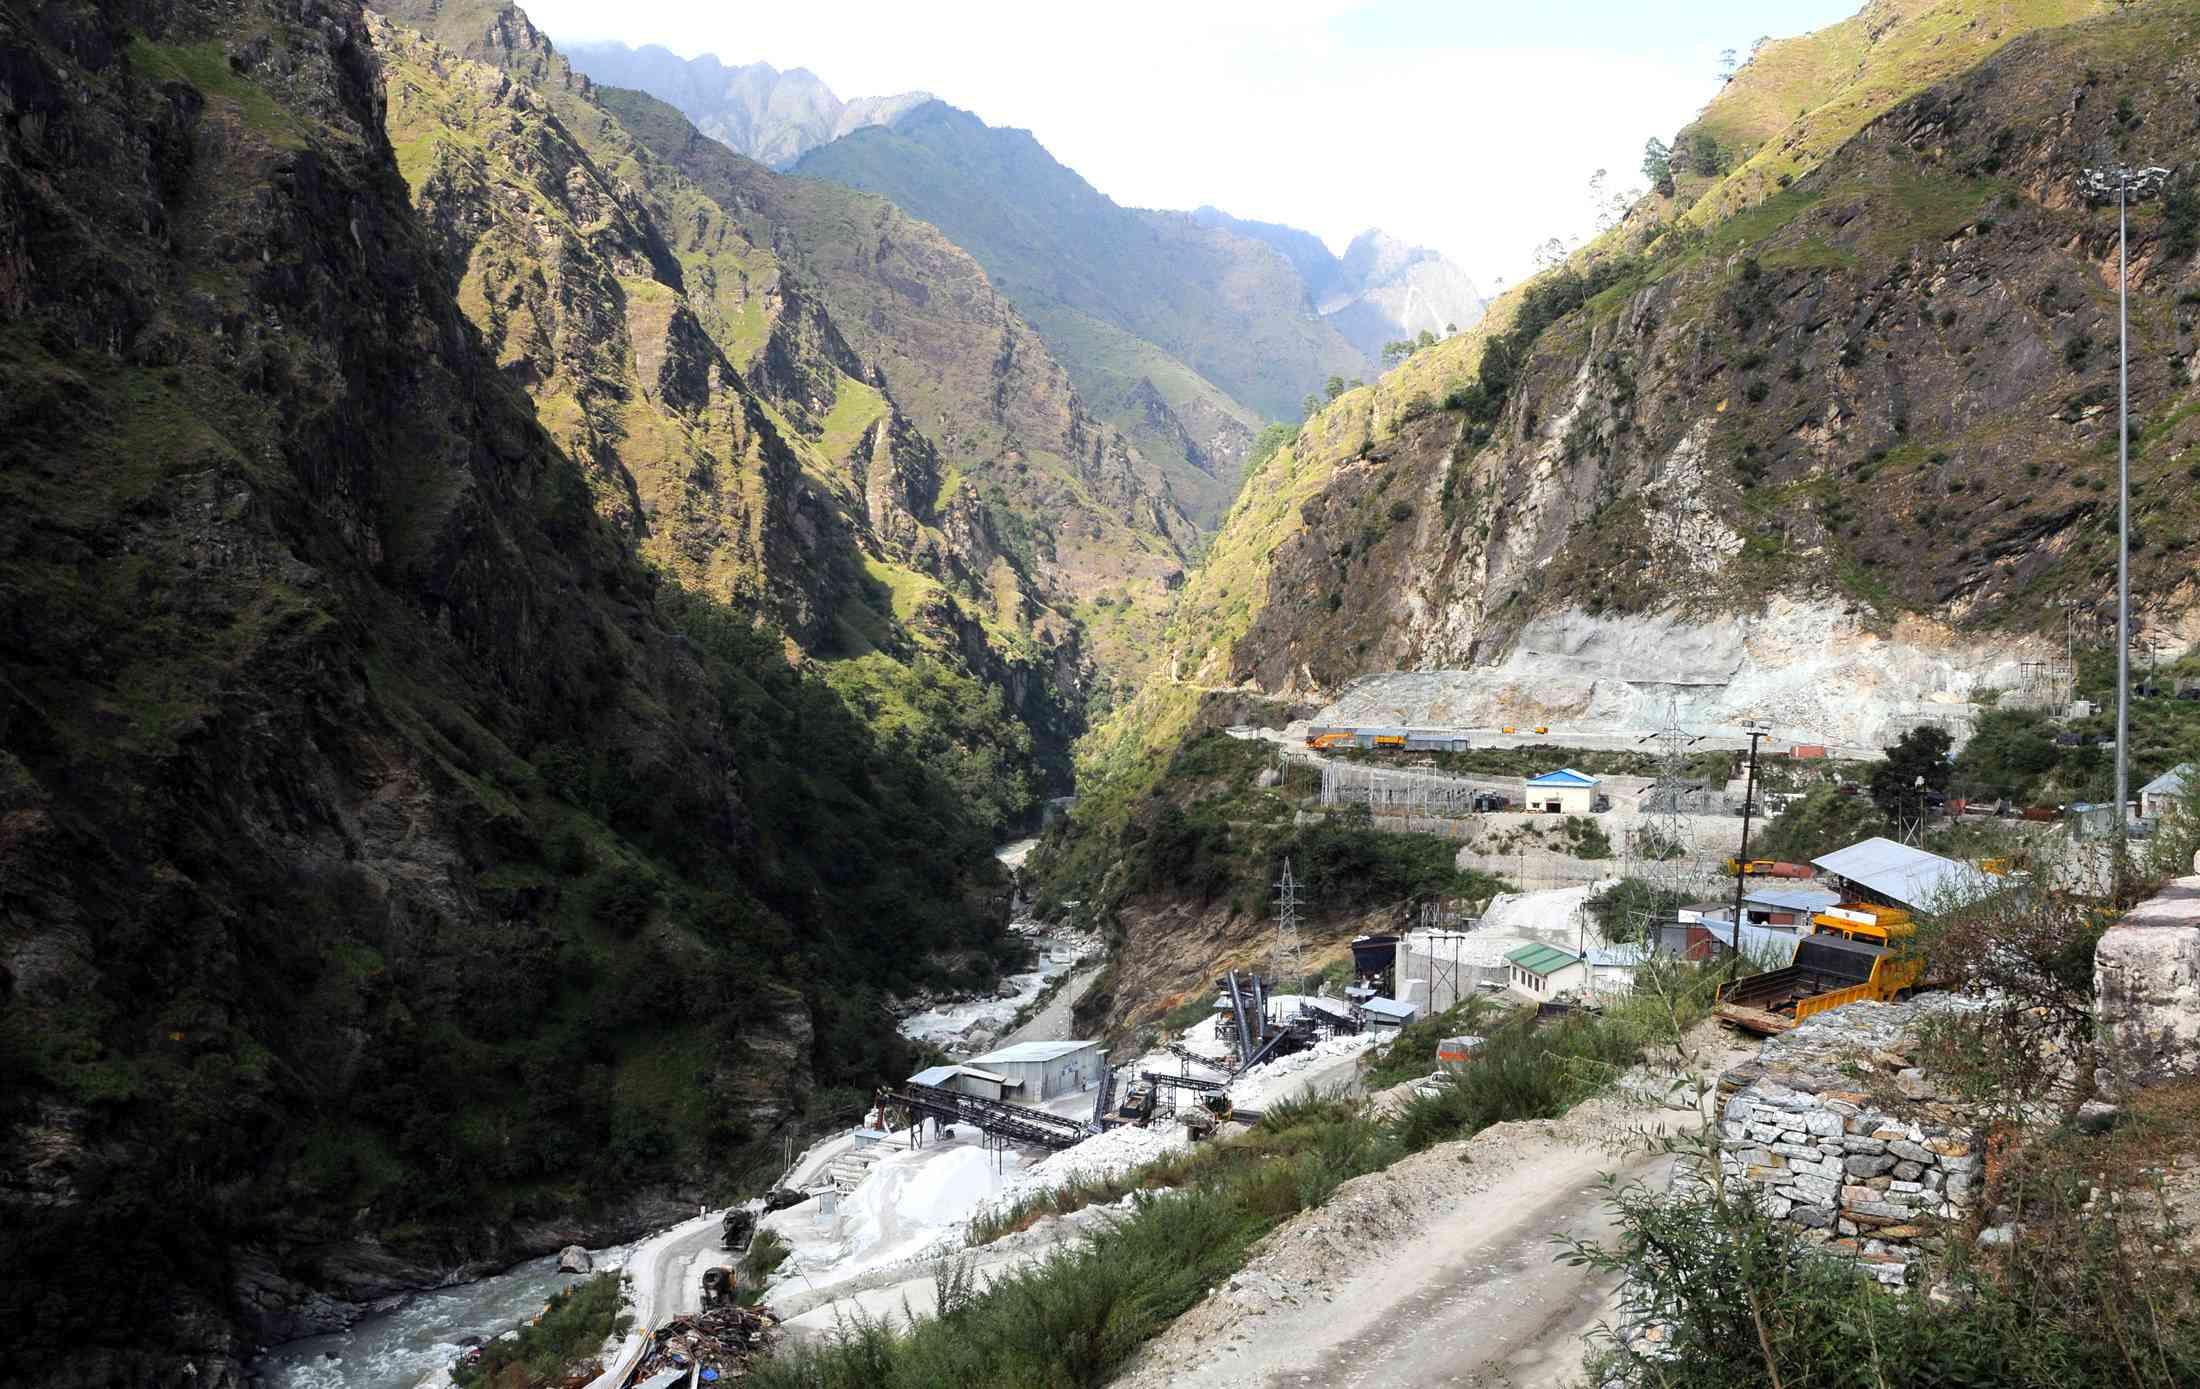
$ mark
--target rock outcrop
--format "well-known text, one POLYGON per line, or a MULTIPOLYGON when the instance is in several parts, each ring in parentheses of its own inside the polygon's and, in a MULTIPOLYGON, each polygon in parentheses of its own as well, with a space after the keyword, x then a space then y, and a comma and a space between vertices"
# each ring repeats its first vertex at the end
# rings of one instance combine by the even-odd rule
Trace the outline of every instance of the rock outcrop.
POLYGON ((2176 881, 2103 934, 2095 949, 2094 969, 2096 1005, 2109 1065, 2123 1081, 2141 1085, 2200 1074, 2200 875, 2176 881))

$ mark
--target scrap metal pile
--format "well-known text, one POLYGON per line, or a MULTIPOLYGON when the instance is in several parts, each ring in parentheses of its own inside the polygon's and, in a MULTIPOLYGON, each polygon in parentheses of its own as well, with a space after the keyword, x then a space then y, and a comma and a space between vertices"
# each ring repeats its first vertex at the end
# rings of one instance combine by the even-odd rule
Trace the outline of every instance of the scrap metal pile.
POLYGON ((698 1364, 706 1373, 700 1377, 707 1381, 742 1377, 749 1362, 769 1354, 777 1337, 778 1321, 765 1306, 722 1305, 697 1314, 675 1317, 656 1331, 639 1367, 637 1381, 644 1382, 665 1371, 685 1371, 698 1364))

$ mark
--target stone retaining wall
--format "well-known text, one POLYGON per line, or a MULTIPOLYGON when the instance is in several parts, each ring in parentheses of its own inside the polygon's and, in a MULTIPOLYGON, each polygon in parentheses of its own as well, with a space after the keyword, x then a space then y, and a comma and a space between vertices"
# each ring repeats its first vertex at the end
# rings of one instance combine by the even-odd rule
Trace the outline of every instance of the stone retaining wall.
POLYGON ((1982 1186, 1983 1134, 1964 1107, 1941 1099, 1931 1080, 1906 1058, 1904 1036, 1921 1005, 1854 1004, 1813 1019, 1789 1034, 1768 1040, 1758 1058, 1722 1076, 1721 1162, 1728 1183, 1754 1183, 1762 1206, 1772 1217, 1799 1227, 1804 1238, 1855 1258, 1884 1284, 1903 1286, 1911 1259, 1935 1243, 1940 1222, 1964 1219, 1982 1186))

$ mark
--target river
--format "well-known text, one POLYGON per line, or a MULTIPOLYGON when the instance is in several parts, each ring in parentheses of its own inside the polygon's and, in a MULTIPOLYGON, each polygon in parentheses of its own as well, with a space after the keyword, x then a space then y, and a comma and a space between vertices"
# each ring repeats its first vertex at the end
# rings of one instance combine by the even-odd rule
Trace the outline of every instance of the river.
MULTIPOLYGON (((536 1316, 550 1296, 584 1275, 559 1274, 554 1254, 474 1282, 413 1295, 390 1310, 366 1314, 346 1331, 286 1343, 271 1350, 255 1367, 273 1389, 409 1389, 457 1359, 466 1338, 490 1339, 536 1316)), ((1046 982, 1072 965, 1086 944, 1039 932, 1036 923, 1018 922, 1017 929, 1033 932, 1039 968, 1013 978, 1014 996, 955 1003, 905 1021, 904 1031, 945 1041, 957 1038, 975 1022, 990 1022, 1003 1030, 1018 1008, 1036 998, 1046 982)), ((1018 868, 1036 840, 1026 839, 1002 845, 995 854, 1007 867, 1018 868)), ((633 1245, 592 1252, 597 1270, 621 1268, 633 1245)))
MULTIPOLYGON (((479 1281, 413 1295, 392 1310, 367 1314, 346 1331, 285 1343, 269 1353, 256 1367, 274 1389, 408 1389, 458 1358, 463 1338, 491 1339, 537 1315, 551 1295, 587 1275, 559 1274, 557 1255, 548 1255, 479 1281)), ((622 1267, 631 1245, 592 1252, 598 1271, 622 1267)))

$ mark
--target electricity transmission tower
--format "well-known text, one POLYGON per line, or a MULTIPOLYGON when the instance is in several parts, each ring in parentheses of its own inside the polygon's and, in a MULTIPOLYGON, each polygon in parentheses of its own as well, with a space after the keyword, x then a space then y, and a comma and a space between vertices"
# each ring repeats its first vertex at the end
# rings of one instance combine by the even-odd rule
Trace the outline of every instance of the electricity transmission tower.
POLYGON ((1660 770, 1657 780, 1645 795, 1644 834, 1650 841, 1650 852, 1666 862, 1669 889, 1678 896, 1687 895, 1692 841, 1685 805, 1689 784, 1687 776, 1687 749, 1701 739, 1680 726, 1676 698, 1669 701, 1665 726, 1637 741, 1658 745, 1660 770))
POLYGON ((1277 888, 1278 912, 1276 934, 1273 942, 1271 968, 1272 988, 1299 992, 1304 981, 1299 942, 1297 917, 1298 905, 1297 885, 1287 856, 1277 888))

